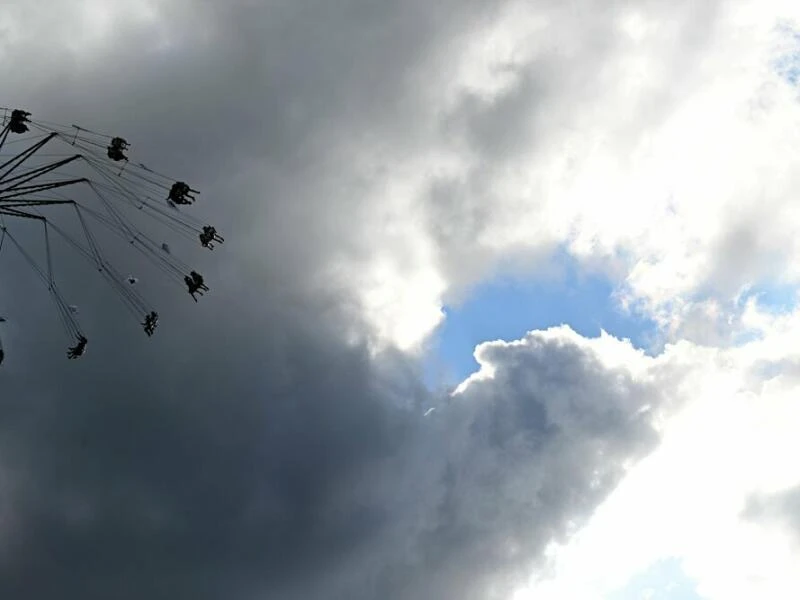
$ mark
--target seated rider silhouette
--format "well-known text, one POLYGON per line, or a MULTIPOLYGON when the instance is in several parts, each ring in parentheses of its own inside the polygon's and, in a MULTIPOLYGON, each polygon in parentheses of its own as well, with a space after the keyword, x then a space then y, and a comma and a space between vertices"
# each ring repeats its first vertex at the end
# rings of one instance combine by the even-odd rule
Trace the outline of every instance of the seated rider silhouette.
POLYGON ((196 293, 203 295, 203 292, 209 290, 208 286, 205 285, 203 277, 195 271, 191 271, 190 275, 184 277, 184 280, 187 285, 189 293, 191 294, 193 299, 197 302, 196 293))
POLYGON ((129 148, 129 143, 121 137, 114 137, 107 148, 107 154, 109 158, 115 161, 128 160, 123 152, 129 148))
POLYGON ((173 184, 170 189, 167 201, 175 204, 186 205, 190 204, 196 199, 191 193, 200 193, 196 190, 192 189, 189 185, 182 181, 178 181, 173 184))
POLYGON ((155 311, 151 311, 148 315, 145 316, 145 320, 142 324, 145 332, 148 336, 152 336, 158 324, 158 315, 155 311))
POLYGON ((81 356, 85 353, 86 346, 88 342, 87 338, 82 335, 78 336, 78 343, 74 346, 69 348, 67 352, 67 357, 70 359, 75 359, 81 356))
POLYGON ((199 236, 200 241, 202 246, 213 250, 213 243, 211 242, 223 243, 224 239, 218 235, 216 229, 211 226, 204 226, 202 232, 199 236))
POLYGON ((168 197, 168 200, 176 204, 185 205, 191 204, 196 199, 191 193, 199 193, 198 191, 193 189, 187 184, 181 181, 177 181, 171 186, 168 197))
POLYGON ((11 114, 9 126, 10 131, 17 134, 22 134, 28 131, 29 129, 25 123, 30 122, 29 117, 31 113, 20 109, 14 109, 11 114))

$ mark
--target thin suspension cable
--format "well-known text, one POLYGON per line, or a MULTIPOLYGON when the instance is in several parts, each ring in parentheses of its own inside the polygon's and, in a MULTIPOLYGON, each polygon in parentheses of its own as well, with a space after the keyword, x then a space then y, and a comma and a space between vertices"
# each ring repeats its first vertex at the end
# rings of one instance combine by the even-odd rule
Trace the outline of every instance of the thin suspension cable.
MULTIPOLYGON (((155 243, 147 236, 137 230, 135 233, 122 219, 116 211, 104 197, 90 183, 90 185, 98 195, 104 203, 109 211, 113 215, 128 234, 128 241, 138 249, 137 242, 141 244, 141 240, 145 239, 155 246, 155 243)), ((171 263, 160 253, 149 254, 145 252, 144 254, 152 261, 153 256, 166 266, 182 281, 185 272, 171 263)))
MULTIPOLYGON (((104 278, 119 295, 126 306, 137 319, 151 310, 148 302, 140 295, 122 282, 122 278, 118 271, 101 257, 99 257, 100 271, 104 278)), ((78 252, 90 261, 97 259, 91 250, 88 250, 59 227, 51 223, 51 227, 78 252)))
MULTIPOLYGON (((50 228, 66 240, 85 258, 94 264, 103 277, 121 297, 126 308, 138 316, 148 305, 135 288, 125 284, 122 275, 105 259, 101 245, 87 217, 92 218, 126 241, 170 278, 183 282, 190 268, 174 256, 166 244, 160 244, 140 229, 144 220, 133 216, 129 209, 134 208, 183 238, 193 240, 207 234, 207 224, 177 209, 166 197, 175 180, 125 156, 115 158, 111 150, 116 149, 112 136, 73 125, 69 127, 46 121, 24 119, 23 132, 13 127, 6 108, 0 136, 0 179, 0 199, 0 224, 0 251, 7 236, 48 286, 55 301, 65 328, 74 333, 81 331, 56 284, 50 228), (42 220, 46 261, 44 270, 6 228, 4 216, 38 218, 42 220), (84 237, 83 244, 43 215, 39 209, 56 204, 72 204, 84 237), (84 181, 104 208, 93 209, 80 202, 76 191, 67 191, 68 197, 56 188, 84 181), (68 144, 72 152, 57 153, 41 151, 44 145, 57 138, 56 146, 68 144), (71 164, 76 179, 63 179, 69 164, 67 157, 84 159, 71 164), (87 178, 80 176, 87 171, 80 165, 85 165, 91 172, 87 178), (14 154, 21 144, 29 145, 26 149, 14 154), (173 210, 163 204, 167 201, 173 210)), ((73 233, 81 240, 76 226, 73 233)))
POLYGON ((149 248, 142 243, 140 239, 131 239, 111 223, 109 222, 108 218, 85 206, 79 205, 82 210, 94 218, 107 226, 110 230, 130 243, 135 249, 141 253, 157 268, 168 277, 174 280, 182 283, 184 275, 189 272, 190 268, 186 265, 171 255, 172 263, 163 256, 164 251, 157 252, 154 248, 155 244, 148 238, 142 234, 142 236, 150 242, 153 247, 149 248))
POLYGON ((49 236, 47 224, 47 220, 43 220, 45 242, 46 248, 46 255, 48 274, 48 280, 50 285, 53 286, 53 276, 52 259, 49 236))
MULTIPOLYGON (((144 199, 139 199, 139 205, 135 207, 139 212, 146 209, 152 219, 157 221, 172 231, 188 240, 195 241, 205 225, 200 222, 188 217, 181 218, 163 209, 144 199), (188 222, 195 221, 195 223, 188 222)), ((107 187, 101 184, 99 187, 107 187)), ((98 182, 93 182, 96 186, 98 182)))
POLYGON ((99 251, 99 247, 94 238, 86 223, 82 213, 77 203, 74 204, 75 211, 78 217, 84 232, 84 234, 91 249, 98 269, 102 270, 103 266, 103 261, 99 251))
MULTIPOLYGON (((96 243, 81 214, 77 204, 72 202, 82 223, 90 245, 90 252, 84 248, 61 229, 51 222, 50 226, 90 261, 94 258, 99 269, 106 279, 117 291, 126 305, 137 318, 150 311, 149 305, 141 296, 121 282, 121 277, 112 266, 103 259, 96 243)), ((50 261, 49 242, 48 237, 48 261, 50 261)), ((64 308, 63 302, 61 308, 64 308)))
POLYGON ((82 335, 80 327, 63 299, 57 286, 16 239, 5 227, 6 234, 8 238, 17 248, 22 255, 48 287, 56 304, 66 330, 69 335, 79 336, 82 335))
MULTIPOLYGON (((179 217, 147 201, 153 199, 148 197, 144 199, 121 184, 120 179, 131 185, 138 185, 128 177, 109 173, 104 159, 93 156, 81 155, 85 162, 91 166, 96 172, 113 185, 116 190, 128 199, 133 204, 139 204, 138 208, 145 206, 151 211, 156 212, 165 218, 186 229, 192 229, 195 233, 199 233, 200 229, 204 224, 200 221, 184 213, 179 217)), ((167 190, 167 186, 145 177, 139 173, 131 170, 131 175, 142 179, 160 191, 167 190)), ((139 167, 159 177, 167 178, 140 163, 139 167)))
MULTIPOLYGON (((183 219, 169 212, 154 205, 146 200, 139 199, 140 205, 136 207, 138 211, 145 209, 157 214, 151 215, 151 218, 159 222, 164 226, 188 240, 195 241, 202 228, 201 222, 185 215, 183 219), (196 224, 189 223, 194 220, 196 224)), ((98 181, 90 181, 95 187, 110 192, 112 198, 114 190, 108 185, 98 181)), ((55 198, 68 199, 62 194, 54 193, 55 198)))

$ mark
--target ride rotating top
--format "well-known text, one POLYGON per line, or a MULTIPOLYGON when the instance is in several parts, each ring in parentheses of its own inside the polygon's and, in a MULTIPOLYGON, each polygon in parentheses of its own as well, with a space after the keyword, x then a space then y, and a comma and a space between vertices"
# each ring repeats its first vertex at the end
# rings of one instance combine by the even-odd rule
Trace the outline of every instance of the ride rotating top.
POLYGON ((158 313, 134 285, 138 278, 124 278, 108 258, 98 239, 97 227, 123 238, 177 285, 184 286, 193 299, 209 290, 202 275, 178 259, 166 242, 154 240, 148 226, 157 222, 170 229, 173 234, 185 237, 210 250, 225 241, 214 227, 183 212, 180 207, 193 205, 199 192, 186 183, 163 175, 140 163, 131 162, 127 154, 131 146, 124 138, 102 134, 74 125, 62 125, 31 119, 31 112, 19 109, 1 109, 3 116, 0 138, 0 252, 5 245, 14 246, 43 281, 54 300, 66 332, 75 341, 66 354, 72 359, 84 355, 88 341, 78 322, 75 306, 66 303, 54 277, 50 234, 58 235, 82 257, 91 262, 137 320, 146 334, 152 336, 158 323, 158 313), (36 261, 25 240, 14 231, 13 224, 22 220, 41 222, 45 259, 44 266, 36 261), (69 213, 79 234, 69 231, 66 222, 69 213))

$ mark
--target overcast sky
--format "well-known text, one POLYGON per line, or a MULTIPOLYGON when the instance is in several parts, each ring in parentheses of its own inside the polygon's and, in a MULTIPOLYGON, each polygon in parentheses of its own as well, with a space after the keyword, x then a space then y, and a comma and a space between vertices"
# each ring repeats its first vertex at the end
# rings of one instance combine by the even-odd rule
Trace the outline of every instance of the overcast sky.
MULTIPOLYGON (((27 109, 38 119, 124 135, 136 158, 201 190, 196 209, 222 230, 224 247, 190 254, 212 289, 196 306, 180 289, 153 287, 163 323, 148 340, 88 270, 65 269, 91 343, 84 359, 67 362, 54 310, 38 282, 0 254, 0 308, 6 359, 0 371, 0 596, 35 600, 152 599, 526 600, 644 598, 729 600, 800 598, 800 435, 800 310, 795 301, 800 269, 798 190, 800 150, 800 11, 794 2, 742 0, 613 1, 329 0, 5 0, 0 8, 0 105, 27 109), (542 330, 522 320, 519 340, 492 333, 474 350, 479 369, 457 386, 432 385, 423 372, 447 307, 466 303, 479 287, 507 276, 542 285, 566 278, 564 256, 581 277, 601 278, 612 292, 601 311, 594 296, 581 306, 601 324, 610 307, 658 327, 648 347, 636 347, 614 333, 583 337, 552 299, 546 321, 565 325, 542 330)), ((145 264, 128 263, 145 280, 157 275, 145 264)))

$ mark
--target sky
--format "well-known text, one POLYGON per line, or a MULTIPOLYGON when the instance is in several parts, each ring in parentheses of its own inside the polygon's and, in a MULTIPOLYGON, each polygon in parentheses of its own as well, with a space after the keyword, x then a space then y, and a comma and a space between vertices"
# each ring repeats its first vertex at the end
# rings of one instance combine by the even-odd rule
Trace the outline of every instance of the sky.
MULTIPOLYGON (((127 0, 6 0, 0 8, 0 105, 24 108, 41 120, 119 133, 132 143, 131 155, 202 190, 197 210, 218 227, 226 243, 213 253, 192 251, 212 290, 195 305, 180 288, 154 286, 162 325, 148 340, 77 258, 59 257, 91 343, 85 358, 67 362, 55 312, 34 276, 0 255, 0 309, 5 360, 0 371, 0 595, 33 599, 206 599, 727 600, 800 598, 800 483, 797 386, 800 381, 800 246, 798 240, 800 7, 785 0, 482 1, 127 0)), ((113 256, 146 281, 154 274, 121 250, 113 256)))
POLYGON ((621 309, 614 296, 615 287, 608 279, 595 273, 585 272, 568 256, 555 256, 553 261, 556 271, 525 279, 518 275, 499 274, 476 285, 463 299, 443 308, 445 315, 440 325, 432 334, 425 354, 428 377, 431 384, 457 384, 479 367, 472 353, 480 342, 497 339, 511 340, 520 338, 529 331, 567 324, 575 331, 587 337, 597 337, 602 331, 630 340, 633 345, 650 353, 657 351, 659 342, 657 325, 645 316, 621 309))

